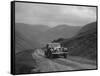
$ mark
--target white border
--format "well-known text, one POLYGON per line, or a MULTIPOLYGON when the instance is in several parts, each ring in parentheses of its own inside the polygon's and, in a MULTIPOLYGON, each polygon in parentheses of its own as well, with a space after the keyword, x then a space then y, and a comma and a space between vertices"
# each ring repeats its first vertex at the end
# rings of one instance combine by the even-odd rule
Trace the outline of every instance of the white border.
MULTIPOLYGON (((0 76, 11 76, 10 71, 10 29, 11 31, 10 26, 10 1, 13 1, 11 0, 0 0, 0 76)), ((62 76, 60 75, 65 76, 92 76, 96 75, 94 76, 99 76, 100 70, 92 70, 88 71, 78 71, 68 72, 52 73, 37 74, 19 75, 20 76, 34 76, 32 75, 37 76, 62 76)), ((23 0, 26 1, 30 1, 43 2, 58 3, 73 4, 89 5, 98 5, 100 7, 99 5, 100 3, 98 0, 23 0)), ((100 54, 99 50, 100 50, 98 45, 98 53, 100 54)), ((99 25, 100 23, 98 25, 98 30, 99 28, 100 29, 99 25)), ((100 66, 100 60, 99 62, 99 68, 100 66)), ((98 38, 100 35, 100 34, 98 34, 98 38)), ((20 1, 24 1, 22 0, 17 0, 20 1)), ((99 54, 98 57, 99 58, 100 58, 99 54)), ((98 16, 100 19, 99 15, 98 16)), ((100 11, 99 12, 100 14, 100 11)), ((99 23, 99 20, 98 21, 99 23)), ((98 31, 100 32, 99 30, 98 31)), ((100 43, 100 40, 99 41, 100 43)))

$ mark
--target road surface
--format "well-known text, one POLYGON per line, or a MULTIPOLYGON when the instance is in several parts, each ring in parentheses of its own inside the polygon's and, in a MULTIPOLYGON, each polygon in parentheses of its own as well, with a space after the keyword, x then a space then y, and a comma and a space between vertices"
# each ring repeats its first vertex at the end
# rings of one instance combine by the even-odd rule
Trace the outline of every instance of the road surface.
POLYGON ((92 69, 96 69, 96 64, 90 64, 91 62, 89 64, 89 60, 88 62, 81 62, 76 60, 72 60, 69 58, 65 59, 63 58, 59 58, 49 59, 45 57, 43 51, 41 49, 37 49, 33 54, 32 52, 32 57, 35 58, 36 62, 38 66, 37 68, 32 70, 32 71, 39 72, 46 72, 61 71, 66 71, 77 70, 92 69))

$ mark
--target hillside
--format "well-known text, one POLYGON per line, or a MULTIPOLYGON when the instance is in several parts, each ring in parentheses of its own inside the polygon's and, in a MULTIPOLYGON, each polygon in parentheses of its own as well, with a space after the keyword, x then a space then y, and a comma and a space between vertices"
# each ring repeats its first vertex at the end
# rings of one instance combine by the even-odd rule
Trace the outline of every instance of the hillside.
POLYGON ((65 25, 59 25, 55 27, 50 29, 47 31, 46 30, 46 35, 50 35, 48 36, 52 38, 50 39, 56 39, 61 37, 64 38, 70 38, 74 36, 75 36, 75 35, 79 30, 81 27, 77 26, 73 26, 65 25))
POLYGON ((93 22, 93 23, 88 24, 82 28, 76 36, 68 40, 66 39, 61 42, 63 46, 70 48, 69 49, 69 54, 75 56, 80 56, 88 58, 94 60, 96 60, 97 52, 97 22, 93 22))
POLYGON ((24 24, 16 24, 15 27, 16 25, 15 30, 15 64, 16 62, 15 67, 15 74, 22 74, 31 73, 31 70, 36 68, 37 64, 36 65, 35 59, 30 55, 34 52, 35 48, 41 47, 40 46, 40 45, 37 39, 34 34, 32 35, 33 32, 31 32, 32 31, 32 27, 24 24), (34 37, 32 40, 31 36, 35 36, 34 37), (31 33, 30 35, 30 31, 31 33))
POLYGON ((20 32, 16 31, 15 32, 15 51, 16 53, 29 49, 33 49, 39 46, 39 43, 35 40, 37 39, 31 40, 33 41, 30 40, 22 34, 20 32))
MULTIPOLYGON (((41 33, 49 29, 49 27, 44 25, 32 25, 21 23, 16 23, 15 26, 15 30, 18 32, 15 33, 18 40, 17 42, 19 42, 22 44, 24 44, 20 42, 21 41, 25 43, 25 42, 29 42, 28 43, 33 45, 34 48, 40 48, 40 43, 39 39, 42 39, 39 37, 42 37, 42 34, 41 33), (18 33, 18 34, 17 35, 17 33, 18 33), (24 40, 21 40, 22 39, 24 40)), ((19 44, 19 46, 20 46, 20 45, 19 44)), ((29 45, 28 44, 28 46, 29 46, 29 45)))
POLYGON ((97 31, 97 23, 95 22, 91 22, 93 23, 88 24, 84 27, 81 29, 80 30, 78 34, 76 35, 79 36, 86 34, 84 35, 89 34, 90 34, 97 31))
POLYGON ((43 44, 44 44, 48 42, 50 42, 56 39, 61 38, 67 38, 67 39, 72 37, 76 35, 77 33, 81 28, 82 27, 76 26, 62 25, 58 25, 58 26, 51 28, 44 32, 43 32, 42 36, 40 40, 40 43, 42 40, 43 44))

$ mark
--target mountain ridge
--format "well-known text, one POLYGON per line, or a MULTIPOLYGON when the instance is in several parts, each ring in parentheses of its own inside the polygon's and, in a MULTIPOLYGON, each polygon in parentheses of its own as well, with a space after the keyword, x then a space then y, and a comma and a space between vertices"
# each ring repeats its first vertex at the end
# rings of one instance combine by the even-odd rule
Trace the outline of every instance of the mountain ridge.
POLYGON ((29 37, 27 38, 31 40, 35 38, 39 41, 37 42, 40 42, 42 48, 42 45, 44 45, 49 42, 50 42, 55 39, 63 37, 61 38, 69 38, 73 36, 75 36, 73 35, 77 33, 77 31, 82 27, 75 27, 63 24, 64 25, 59 25, 53 28, 51 28, 45 25, 44 26, 42 25, 31 25, 20 23, 16 23, 15 25, 15 29, 20 32, 26 37, 29 37))

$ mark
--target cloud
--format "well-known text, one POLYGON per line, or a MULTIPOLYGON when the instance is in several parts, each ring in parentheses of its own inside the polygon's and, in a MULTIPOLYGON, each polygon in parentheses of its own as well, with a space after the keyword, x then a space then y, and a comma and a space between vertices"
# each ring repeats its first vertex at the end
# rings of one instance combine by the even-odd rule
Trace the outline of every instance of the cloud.
POLYGON ((74 26, 79 26, 84 25, 91 22, 96 21, 96 7, 92 7, 80 6, 76 6, 62 5, 58 5, 42 4, 26 3, 22 3, 16 2, 15 7, 15 21, 19 23, 25 23, 34 25, 35 24, 42 24, 47 25, 52 27, 60 24, 68 24, 74 26))

